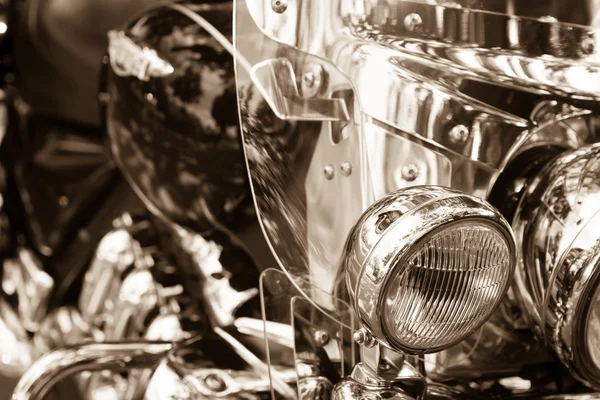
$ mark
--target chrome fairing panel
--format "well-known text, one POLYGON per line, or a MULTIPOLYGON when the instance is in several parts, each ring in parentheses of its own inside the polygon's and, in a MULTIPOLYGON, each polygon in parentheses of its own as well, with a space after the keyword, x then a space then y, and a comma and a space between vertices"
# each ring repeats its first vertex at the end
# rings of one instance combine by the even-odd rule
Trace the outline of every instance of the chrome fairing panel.
POLYGON ((569 80, 582 62, 592 75, 596 64, 594 51, 588 54, 550 45, 557 40, 544 34, 549 28, 576 32, 577 39, 594 30, 589 27, 560 24, 457 7, 413 1, 344 1, 324 2, 299 0, 283 2, 279 10, 269 1, 236 2, 236 35, 238 92, 245 147, 256 204, 266 234, 283 268, 293 275, 309 278, 331 293, 335 287, 340 252, 351 222, 375 199, 395 189, 422 183, 446 185, 487 199, 501 173, 522 153, 538 147, 540 153, 574 148, 597 140, 597 115, 569 104, 573 99, 596 100, 593 84, 580 86, 569 80), (508 55, 533 63, 531 74, 514 72, 515 62, 508 55), (519 40, 510 42, 514 24, 519 40), (470 53, 481 50, 488 58, 470 53), (552 101, 548 96, 569 95, 552 101), (530 39, 542 47, 533 48, 530 39), (540 34, 529 38, 531 30, 540 34))
MULTIPOLYGON (((265 233, 283 269, 291 275, 303 277, 331 294, 338 289, 340 245, 346 240, 349 225, 376 199, 393 190, 417 184, 435 184, 449 186, 492 201, 510 218, 523 187, 536 169, 518 168, 528 162, 539 167, 563 151, 599 141, 600 132, 594 103, 599 99, 600 66, 594 26, 566 24, 555 19, 518 17, 515 10, 475 8, 454 4, 419 1, 331 1, 292 0, 279 2, 239 0, 236 6, 236 35, 238 94, 245 148, 255 200, 265 233), (514 183, 504 197, 489 197, 498 191, 497 182, 505 184, 507 172, 514 183)), ((429 371, 441 379, 518 373, 527 363, 541 363, 550 359, 531 334, 519 335, 514 329, 526 327, 519 312, 515 312, 515 293, 510 293, 506 304, 485 328, 461 348, 427 360, 429 371), (499 357, 499 347, 528 357, 499 357), (482 350, 480 339, 494 344, 482 350)), ((327 307, 310 293, 304 293, 323 308, 327 307)))

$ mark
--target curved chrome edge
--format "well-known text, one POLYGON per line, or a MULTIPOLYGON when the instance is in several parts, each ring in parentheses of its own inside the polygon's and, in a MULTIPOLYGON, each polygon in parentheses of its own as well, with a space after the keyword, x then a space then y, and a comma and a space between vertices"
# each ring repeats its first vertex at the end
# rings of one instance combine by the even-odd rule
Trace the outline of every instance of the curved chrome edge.
POLYGON ((595 388, 600 387, 600 369, 591 361, 586 346, 582 342, 585 335, 580 331, 584 328, 590 294, 598 287, 600 279, 598 268, 600 253, 600 237, 596 228, 600 219, 600 187, 598 183, 600 156, 600 143, 563 154, 545 167, 529 184, 523 192, 512 223, 520 249, 520 256, 515 276, 515 286, 519 295, 520 306, 538 337, 542 338, 574 376, 588 386, 595 388))
MULTIPOLYGON (((398 267, 398 260, 402 258, 411 246, 439 227, 466 219, 476 219, 483 220, 492 225, 502 233, 510 250, 511 255, 509 276, 513 276, 516 263, 516 242, 511 228, 498 211, 486 202, 480 199, 452 189, 434 186, 422 186, 402 190, 391 194, 376 203, 364 213, 349 236, 345 251, 346 256, 342 261, 341 268, 346 272, 348 289, 354 300, 355 310, 368 331, 390 348, 398 348, 398 344, 386 335, 380 312, 385 293, 384 288, 392 275, 391 270, 398 267), (394 233, 388 235, 376 234, 382 223, 389 224, 387 229, 394 229, 394 233), (404 219, 409 218, 410 222, 403 224, 404 219)), ((409 354, 419 354, 439 351, 443 348, 425 349, 399 348, 409 354)), ((506 293, 511 283, 510 278, 505 284, 502 293, 506 293)), ((498 307, 504 296, 500 296, 497 300, 494 310, 498 307)))
POLYGON ((12 400, 42 400, 59 381, 71 375, 84 371, 95 371, 108 369, 115 370, 123 370, 143 368, 153 368, 173 349, 174 343, 154 341, 138 341, 134 342, 110 343, 89 343, 54 351, 45 355, 32 364, 17 384, 12 396, 12 400))

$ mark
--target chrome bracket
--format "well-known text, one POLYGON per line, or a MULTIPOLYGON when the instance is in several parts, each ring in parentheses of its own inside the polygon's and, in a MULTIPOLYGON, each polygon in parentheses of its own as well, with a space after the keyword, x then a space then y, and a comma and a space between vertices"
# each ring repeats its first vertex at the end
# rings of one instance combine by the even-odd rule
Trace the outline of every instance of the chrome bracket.
MULTIPOLYGON (((339 98, 325 99, 300 95, 293 67, 290 61, 285 58, 265 60, 253 66, 250 75, 253 82, 276 116, 283 120, 312 121, 346 121, 350 119, 348 108, 344 100, 339 98)), ((312 82, 313 86, 317 82, 312 82)))

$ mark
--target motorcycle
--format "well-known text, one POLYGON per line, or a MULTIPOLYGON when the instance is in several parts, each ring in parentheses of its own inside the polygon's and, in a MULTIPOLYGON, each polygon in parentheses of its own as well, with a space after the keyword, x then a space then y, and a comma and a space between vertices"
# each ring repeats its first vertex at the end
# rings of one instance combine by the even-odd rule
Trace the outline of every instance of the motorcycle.
MULTIPOLYGON (((94 165, 93 178, 78 182, 66 216, 40 224, 38 183, 34 166, 51 165, 51 134, 7 162, 7 205, 6 217, 13 233, 4 245, 2 326, 11 339, 0 347, 3 374, 21 375, 12 399, 42 398, 68 376, 71 390, 83 398, 147 398, 456 399, 505 398, 600 399, 600 284, 598 213, 599 172, 597 6, 588 2, 376 0, 238 0, 169 2, 141 13, 122 29, 109 30, 98 99, 110 153, 94 165)), ((60 134, 58 150, 89 149, 90 140, 60 134)), ((32 121, 16 90, 13 113, 18 121, 32 121)), ((8 134, 4 149, 22 147, 17 134, 8 134)), ((82 173, 81 156, 69 166, 82 173)), ((59 176, 72 185, 73 178, 61 170, 59 176)), ((20 136, 31 138, 28 126, 20 136)))

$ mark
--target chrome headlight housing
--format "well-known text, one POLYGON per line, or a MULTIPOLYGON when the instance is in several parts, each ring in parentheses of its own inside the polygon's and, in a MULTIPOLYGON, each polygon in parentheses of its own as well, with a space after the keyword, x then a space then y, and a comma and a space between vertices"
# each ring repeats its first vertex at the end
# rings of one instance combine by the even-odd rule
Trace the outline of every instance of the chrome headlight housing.
POLYGON ((384 345, 398 351, 414 354, 438 351, 456 344, 479 328, 496 309, 510 285, 516 261, 515 244, 511 229, 499 212, 483 200, 451 189, 431 186, 420 186, 393 192, 377 202, 366 211, 350 233, 344 253, 341 270, 345 271, 347 286, 357 312, 366 329, 384 345))
POLYGON ((532 325, 575 376, 589 386, 600 389, 600 179, 600 145, 590 145, 565 154, 551 162, 527 187, 520 201, 513 224, 521 255, 516 274, 517 294, 521 297, 522 307, 528 316, 532 325))

